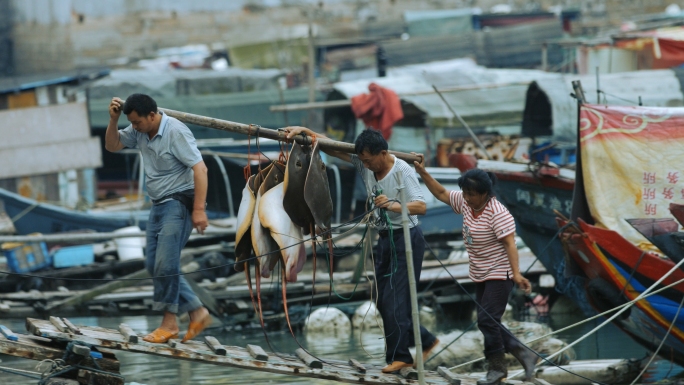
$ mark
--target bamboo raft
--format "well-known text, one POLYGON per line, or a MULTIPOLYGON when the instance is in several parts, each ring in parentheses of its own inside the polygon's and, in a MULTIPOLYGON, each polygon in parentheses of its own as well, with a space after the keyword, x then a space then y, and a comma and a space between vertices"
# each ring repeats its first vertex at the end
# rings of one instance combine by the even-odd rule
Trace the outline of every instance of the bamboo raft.
MULTIPOLYGON (((332 380, 347 383, 370 384, 416 384, 417 372, 411 368, 407 368, 396 374, 385 374, 381 372, 381 366, 361 363, 355 359, 343 360, 320 360, 310 355, 301 348, 292 353, 267 353, 258 345, 248 345, 244 347, 224 345, 213 336, 205 335, 201 339, 182 343, 177 339, 171 340, 166 344, 154 344, 143 341, 127 324, 121 324, 118 330, 89 326, 76 326, 66 318, 52 317, 48 320, 27 318, 26 327, 31 335, 17 334, 0 325, 0 353, 37 360, 61 358, 68 352, 83 359, 77 377, 78 383, 86 383, 95 378, 98 384, 124 384, 124 379, 119 373, 119 363, 113 352, 118 350, 132 353, 147 354, 188 361, 294 376, 332 380), (100 369, 87 370, 89 366, 100 369)), ((476 380, 465 374, 455 374, 440 366, 439 371, 425 371, 426 384, 474 385, 476 380)), ((510 382, 520 384, 519 380, 510 382)))

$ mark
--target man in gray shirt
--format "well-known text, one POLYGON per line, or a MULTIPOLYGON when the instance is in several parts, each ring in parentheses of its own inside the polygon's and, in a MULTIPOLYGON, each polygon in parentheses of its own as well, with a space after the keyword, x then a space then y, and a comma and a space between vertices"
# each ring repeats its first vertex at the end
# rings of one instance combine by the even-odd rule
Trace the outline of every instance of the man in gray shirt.
POLYGON ((113 98, 109 106, 110 119, 105 136, 105 147, 108 151, 117 152, 124 148, 139 148, 143 157, 148 193, 153 203, 147 225, 146 268, 153 277, 154 297, 153 310, 165 311, 161 326, 142 339, 149 342, 162 343, 178 336, 179 328, 176 317, 178 313, 189 312, 190 324, 183 342, 193 338, 211 323, 211 317, 180 272, 180 253, 187 241, 193 228, 202 234, 208 223, 205 207, 208 182, 207 171, 191 131, 183 123, 158 111, 156 102, 149 95, 133 94, 125 102, 119 98, 113 98), (118 121, 122 111, 131 124, 123 130, 118 131, 118 121))
MULTIPOLYGON (((406 187, 406 203, 410 217, 410 239, 412 247, 416 281, 419 281, 425 247, 425 243, 422 232, 418 224, 417 215, 425 215, 426 205, 415 172, 406 162, 389 153, 387 143, 378 130, 366 129, 355 140, 355 155, 331 150, 324 150, 330 155, 354 164, 362 177, 367 193, 374 196, 374 205, 383 210, 376 210, 373 214, 376 218, 375 225, 379 232, 375 258, 375 276, 378 293, 377 306, 383 320, 384 331, 386 342, 386 361, 388 365, 381 370, 385 373, 391 373, 413 365, 413 358, 409 350, 409 346, 415 346, 412 321, 404 238, 401 221, 401 206, 399 199, 395 174, 401 173, 406 187)), ((440 341, 426 329, 420 326, 424 362, 440 341)), ((313 135, 313 131, 303 127, 286 127, 287 137, 291 138, 302 133, 313 135)), ((325 137, 319 133, 315 133, 316 137, 325 137)))

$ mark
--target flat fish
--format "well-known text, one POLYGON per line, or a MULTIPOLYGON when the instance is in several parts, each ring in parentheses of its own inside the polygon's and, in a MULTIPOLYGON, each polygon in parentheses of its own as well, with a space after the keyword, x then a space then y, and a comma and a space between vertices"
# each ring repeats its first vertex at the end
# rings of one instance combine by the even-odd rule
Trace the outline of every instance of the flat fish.
POLYGON ((234 266, 236 271, 244 271, 245 266, 241 261, 249 259, 253 248, 252 246, 251 231, 252 221, 256 204, 256 198, 253 189, 255 175, 252 175, 248 180, 245 187, 242 192, 242 199, 238 210, 237 221, 238 227, 236 232, 235 255, 236 262, 234 266))
POLYGON ((262 269, 261 273, 262 277, 266 278, 270 277, 271 266, 277 262, 280 258, 279 247, 276 241, 274 240, 269 231, 262 226, 258 210, 262 198, 264 194, 277 185, 282 183, 285 165, 274 162, 268 173, 258 188, 252 222, 251 237, 255 254, 260 257, 262 269))
POLYGON ((304 234, 308 235, 314 220, 312 213, 308 206, 303 200, 305 186, 311 158, 311 146, 303 146, 295 142, 292 146, 288 159, 284 180, 284 191, 283 206, 286 213, 295 224, 303 229, 304 234))
MULTIPOLYGON (((295 282, 297 278, 297 274, 302 270, 306 257, 305 247, 302 241, 302 231, 301 227, 294 223, 288 215, 284 208, 284 184, 281 183, 272 188, 262 196, 257 209, 261 224, 270 231, 271 235, 278 245, 281 251, 285 267, 285 275, 288 282, 295 282)), ((275 266, 268 266, 272 270, 275 266)))
POLYGON ((326 166, 320 155, 319 143, 317 141, 313 147, 308 171, 304 188, 304 199, 312 214, 316 224, 320 229, 329 230, 331 226, 333 208, 327 175, 326 166))

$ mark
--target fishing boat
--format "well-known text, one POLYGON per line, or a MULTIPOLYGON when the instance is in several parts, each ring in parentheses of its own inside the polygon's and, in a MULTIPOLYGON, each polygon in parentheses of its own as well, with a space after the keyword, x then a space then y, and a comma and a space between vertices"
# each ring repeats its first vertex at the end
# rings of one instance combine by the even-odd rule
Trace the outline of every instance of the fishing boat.
POLYGON ((40 202, 27 198, 4 189, 0 189, 0 198, 4 203, 4 207, 7 214, 12 220, 17 233, 23 235, 37 232, 46 234, 79 230, 90 230, 100 232, 112 232, 118 229, 134 225, 138 225, 141 229, 145 228, 149 212, 148 210, 140 210, 120 212, 110 212, 80 211, 40 202))
MULTIPOLYGON (((636 247, 632 245, 617 233, 590 225, 579 219, 579 226, 563 232, 562 240, 568 254, 587 276, 586 289, 590 304, 598 311, 602 312, 612 309, 636 298, 675 265, 671 261, 662 259, 652 253, 640 253, 642 258, 633 258, 636 247)), ((633 339, 651 351, 655 351, 661 345, 662 356, 672 360, 680 365, 684 365, 684 311, 680 306, 683 297, 684 283, 641 300, 615 319, 614 323, 633 339)), ((664 280, 662 284, 670 284, 684 277, 684 272, 678 270, 664 280)), ((567 221, 559 219, 559 226, 567 225, 567 221)))
MULTIPOLYGON (((646 291, 675 283, 684 278, 684 269, 674 267, 682 260, 679 225, 675 220, 681 217, 682 187, 676 165, 681 163, 682 154, 678 150, 680 141, 684 140, 678 129, 684 121, 684 109, 676 108, 603 106, 582 104, 579 110, 579 137, 578 170, 574 191, 571 215, 566 218, 559 214, 556 218, 560 233, 560 239, 569 261, 565 268, 565 274, 583 275, 585 292, 592 307, 601 312, 611 309, 637 298, 646 291), (659 280, 661 286, 654 287, 659 280)), ((657 294, 641 299, 612 322, 651 352, 660 349, 661 356, 684 366, 684 284, 680 283, 657 294)))

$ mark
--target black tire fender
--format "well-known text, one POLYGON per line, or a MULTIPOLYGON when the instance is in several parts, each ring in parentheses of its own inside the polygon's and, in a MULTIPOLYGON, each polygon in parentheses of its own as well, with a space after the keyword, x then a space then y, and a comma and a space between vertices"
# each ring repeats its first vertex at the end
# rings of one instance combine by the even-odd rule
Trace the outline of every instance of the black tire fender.
MULTIPOLYGON (((592 278, 587 284, 586 288, 589 299, 592 305, 600 312, 604 312, 615 308, 629 302, 624 296, 619 288, 612 284, 602 278, 592 278)), ((630 307, 616 318, 620 320, 626 320, 629 316, 631 311, 630 307)))

